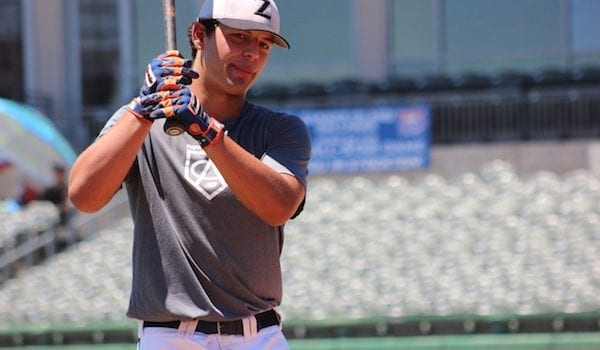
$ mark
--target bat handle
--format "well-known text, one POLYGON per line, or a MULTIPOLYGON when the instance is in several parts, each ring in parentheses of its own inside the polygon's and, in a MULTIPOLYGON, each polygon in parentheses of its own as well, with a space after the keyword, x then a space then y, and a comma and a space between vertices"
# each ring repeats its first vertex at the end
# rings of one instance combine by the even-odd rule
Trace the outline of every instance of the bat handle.
POLYGON ((177 50, 176 29, 176 17, 175 0, 162 0, 163 8, 164 29, 165 39, 165 45, 167 50, 177 50))
MULTIPOLYGON (((176 31, 176 17, 175 0, 163 0, 164 33, 165 33, 165 45, 167 50, 177 50, 176 31)), ((172 136, 177 136, 183 133, 185 129, 181 124, 170 119, 166 119, 163 129, 166 134, 172 136)))

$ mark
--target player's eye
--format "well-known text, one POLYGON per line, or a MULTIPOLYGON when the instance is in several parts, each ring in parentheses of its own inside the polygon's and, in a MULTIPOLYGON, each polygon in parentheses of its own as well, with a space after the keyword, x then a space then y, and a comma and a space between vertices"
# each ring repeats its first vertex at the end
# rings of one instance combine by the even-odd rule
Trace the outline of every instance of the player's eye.
POLYGON ((266 41, 265 42, 261 42, 260 44, 261 48, 263 48, 265 50, 270 50, 273 44, 271 43, 273 42, 266 41))

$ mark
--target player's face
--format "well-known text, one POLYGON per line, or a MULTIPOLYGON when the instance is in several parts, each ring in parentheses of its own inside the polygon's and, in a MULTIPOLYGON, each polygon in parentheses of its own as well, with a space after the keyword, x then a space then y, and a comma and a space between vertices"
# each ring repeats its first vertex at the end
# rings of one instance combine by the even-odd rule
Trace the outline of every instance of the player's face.
POLYGON ((206 75, 214 74, 213 78, 230 94, 245 94, 258 77, 266 65, 273 43, 271 34, 260 31, 245 31, 232 28, 219 24, 212 38, 208 40, 204 53, 205 60, 207 70, 206 75))

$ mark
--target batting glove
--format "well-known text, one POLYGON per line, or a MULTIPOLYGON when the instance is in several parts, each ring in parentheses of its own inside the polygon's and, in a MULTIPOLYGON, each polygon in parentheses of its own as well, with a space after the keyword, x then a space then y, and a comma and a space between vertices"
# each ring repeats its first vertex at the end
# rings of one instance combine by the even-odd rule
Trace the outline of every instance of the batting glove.
POLYGON ((183 85, 189 85, 192 81, 200 75, 190 68, 192 63, 190 60, 184 60, 180 53, 175 50, 170 50, 153 59, 148 65, 145 74, 144 82, 137 97, 136 97, 128 104, 127 108, 137 116, 152 122, 155 118, 150 117, 150 112, 154 109, 147 103, 155 100, 154 98, 148 99, 145 97, 160 91, 171 91, 180 89, 183 85))
POLYGON ((175 90, 179 89, 181 85, 189 85, 193 79, 198 78, 199 74, 191 69, 192 60, 184 60, 183 56, 176 50, 170 50, 165 53, 160 55, 152 60, 148 65, 146 70, 143 84, 140 91, 140 95, 148 95, 158 91, 175 90))
POLYGON ((205 112, 203 107, 189 88, 186 86, 178 90, 163 91, 141 98, 141 104, 153 107, 143 107, 151 109, 148 114, 150 119, 157 119, 168 118, 179 124, 185 129, 187 133, 200 142, 200 145, 204 148, 215 144, 221 140, 224 134, 224 126, 205 112))

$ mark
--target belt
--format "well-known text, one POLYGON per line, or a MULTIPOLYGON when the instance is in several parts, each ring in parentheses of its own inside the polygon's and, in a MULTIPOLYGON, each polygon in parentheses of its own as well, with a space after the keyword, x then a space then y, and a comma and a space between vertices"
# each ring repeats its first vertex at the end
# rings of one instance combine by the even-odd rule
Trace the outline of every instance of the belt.
MULTIPOLYGON (((244 335, 244 327, 242 319, 230 321, 212 322, 199 320, 197 325, 194 331, 206 334, 244 335)), ((280 324, 279 316, 274 310, 270 310, 255 315, 257 331, 271 326, 280 324)), ((180 321, 161 322, 147 321, 143 321, 143 327, 154 327, 178 329, 181 323, 180 321)))

